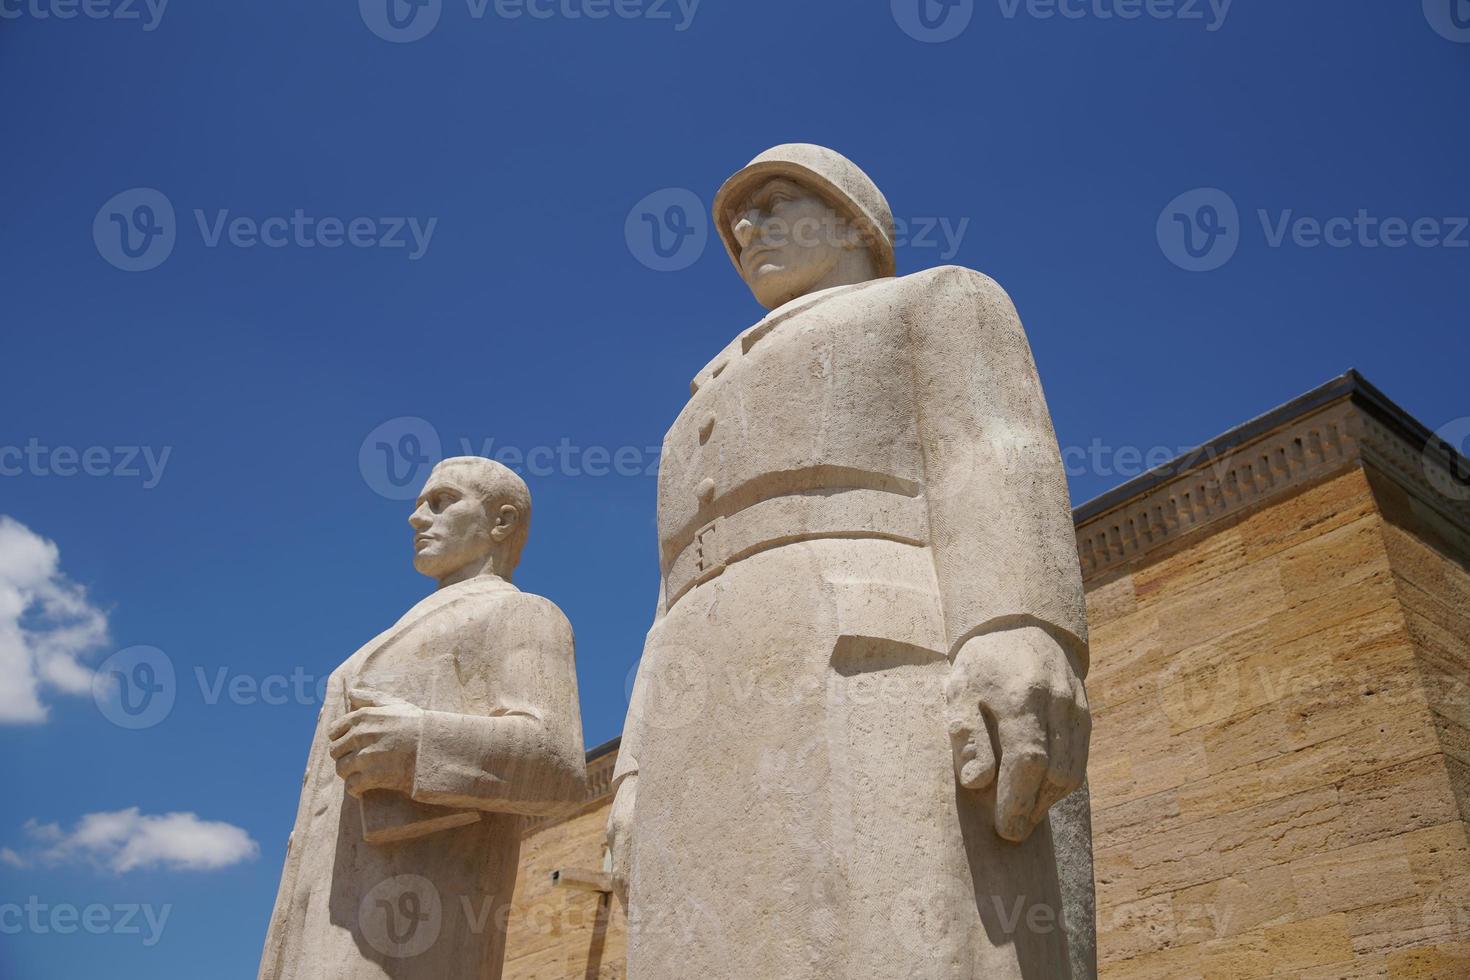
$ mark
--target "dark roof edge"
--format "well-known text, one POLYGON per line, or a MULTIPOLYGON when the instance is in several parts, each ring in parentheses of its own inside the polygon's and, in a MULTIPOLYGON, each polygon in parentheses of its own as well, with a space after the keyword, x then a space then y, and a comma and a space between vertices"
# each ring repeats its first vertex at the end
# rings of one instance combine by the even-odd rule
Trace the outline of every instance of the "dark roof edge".
POLYGON ((1356 369, 1351 370, 1310 391, 1201 445, 1196 449, 1124 483, 1077 507, 1073 510, 1074 523, 1079 525, 1103 515, 1129 500, 1181 475, 1204 466, 1280 427, 1307 416, 1324 406, 1348 398, 1401 436, 1417 451, 1430 450, 1442 463, 1449 464, 1458 452, 1364 378, 1356 369))
POLYGON ((620 748, 621 736, 617 736, 593 748, 586 751, 586 762, 590 763, 607 755, 615 752, 620 748))

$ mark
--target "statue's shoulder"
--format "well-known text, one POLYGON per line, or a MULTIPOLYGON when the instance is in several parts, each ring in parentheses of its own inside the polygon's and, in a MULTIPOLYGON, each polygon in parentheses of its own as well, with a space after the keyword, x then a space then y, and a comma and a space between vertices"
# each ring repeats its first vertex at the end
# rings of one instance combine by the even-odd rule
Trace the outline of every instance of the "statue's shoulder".
POLYGON ((521 591, 511 584, 498 579, 476 578, 450 586, 428 597, 409 613, 446 614, 458 619, 478 623, 503 619, 516 614, 530 614, 538 608, 538 603, 548 601, 521 591))
POLYGON ((979 271, 956 265, 945 265, 928 269, 895 279, 894 283, 916 297, 949 294, 969 296, 986 303, 1001 302, 1010 303, 1010 298, 1003 287, 991 277, 979 271))
POLYGON ((725 367, 739 358, 745 335, 755 328, 750 328, 738 335, 723 347, 717 355, 704 365, 691 381, 690 386, 690 392, 691 396, 696 393, 715 376, 722 372, 725 367))
POLYGON ((529 630, 549 639, 563 638, 569 641, 572 635, 570 622, 560 608, 548 598, 532 593, 509 589, 498 600, 499 604, 496 610, 499 619, 514 629, 529 630))

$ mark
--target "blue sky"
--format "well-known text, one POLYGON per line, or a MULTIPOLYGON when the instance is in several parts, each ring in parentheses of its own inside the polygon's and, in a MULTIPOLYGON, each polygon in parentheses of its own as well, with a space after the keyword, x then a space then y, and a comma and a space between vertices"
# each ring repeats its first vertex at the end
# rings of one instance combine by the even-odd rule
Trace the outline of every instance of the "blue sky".
POLYGON ((254 977, 316 713, 311 685, 428 590, 410 566, 410 532, 382 453, 520 452, 535 499, 533 534, 517 583, 556 600, 575 625, 588 745, 619 733, 627 683, 656 599, 653 456, 693 373, 761 312, 734 273, 704 215, 718 183, 762 149, 787 140, 826 143, 853 157, 878 181, 909 230, 899 273, 951 262, 986 271, 1011 291, 1030 333, 1079 503, 1138 473, 1140 458, 1171 456, 1355 366, 1429 426, 1465 434, 1470 154, 1463 99, 1470 76, 1470 2, 1119 0, 976 0, 919 12, 916 0, 634 2, 438 0, 389 20, 384 2, 204 4, 0 0, 0 136, 6 203, 0 246, 0 516, 0 668, 5 795, 0 832, 0 977, 187 978, 254 977), (138 729, 114 724, 87 693, 88 674, 114 654, 143 646, 111 665, 168 664, 173 707, 138 729), (92 908, 92 931, 60 918, 92 908))

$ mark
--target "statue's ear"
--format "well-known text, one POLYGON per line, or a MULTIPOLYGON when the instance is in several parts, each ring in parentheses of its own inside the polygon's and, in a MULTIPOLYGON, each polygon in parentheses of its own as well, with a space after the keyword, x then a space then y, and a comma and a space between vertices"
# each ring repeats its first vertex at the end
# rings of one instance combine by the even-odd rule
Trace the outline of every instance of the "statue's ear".
POLYGON ((495 525, 491 532, 492 539, 498 542, 505 540, 512 532, 521 519, 516 506, 505 504, 500 507, 496 513, 495 525))
POLYGON ((861 225, 839 210, 832 209, 836 218, 835 226, 838 230, 837 243, 842 250, 853 251, 864 249, 871 249, 872 243, 861 225))

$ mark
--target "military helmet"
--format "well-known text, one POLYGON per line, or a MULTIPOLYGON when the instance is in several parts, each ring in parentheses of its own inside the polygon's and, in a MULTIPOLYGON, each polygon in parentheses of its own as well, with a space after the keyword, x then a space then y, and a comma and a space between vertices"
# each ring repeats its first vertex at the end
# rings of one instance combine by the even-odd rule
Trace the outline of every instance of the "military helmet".
POLYGON ((759 184, 776 177, 784 177, 819 194, 843 215, 854 221, 872 250, 880 277, 895 276, 894 219, 888 202, 876 185, 857 165, 836 151, 812 144, 784 144, 765 151, 725 182, 716 195, 713 207, 713 218, 728 253, 738 269, 740 248, 732 233, 737 211, 759 184))

